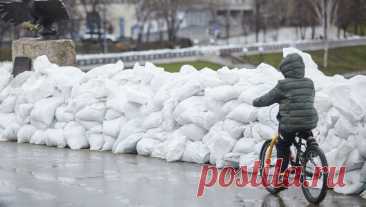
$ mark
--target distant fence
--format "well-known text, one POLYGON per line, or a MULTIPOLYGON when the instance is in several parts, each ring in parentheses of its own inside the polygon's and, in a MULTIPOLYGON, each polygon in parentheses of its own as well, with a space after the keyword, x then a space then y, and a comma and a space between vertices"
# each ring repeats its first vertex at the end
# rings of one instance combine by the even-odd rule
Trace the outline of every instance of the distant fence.
MULTIPOLYGON (((277 52, 287 47, 295 47, 302 50, 315 50, 323 48, 326 43, 320 40, 315 41, 286 42, 240 45, 216 46, 211 46, 195 47, 180 49, 168 49, 145 51, 118 53, 102 54, 80 55, 77 56, 77 64, 80 66, 88 66, 105 64, 114 63, 120 60, 126 63, 145 62, 149 61, 152 62, 160 60, 164 60, 184 58, 196 58, 213 55, 218 55, 222 56, 236 54, 256 54, 273 52, 277 52)), ((366 38, 353 38, 355 39, 333 40, 328 41, 329 48, 343 47, 347 46, 366 45, 366 38)))

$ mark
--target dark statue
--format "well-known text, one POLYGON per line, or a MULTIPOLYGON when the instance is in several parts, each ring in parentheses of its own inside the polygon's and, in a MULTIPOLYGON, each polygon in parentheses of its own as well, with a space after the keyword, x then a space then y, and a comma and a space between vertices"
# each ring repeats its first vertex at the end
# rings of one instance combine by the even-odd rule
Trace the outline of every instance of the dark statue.
POLYGON ((62 0, 12 0, 14 1, 6 0, 4 1, 0 0, 0 17, 3 21, 17 25, 22 24, 29 29, 36 31, 44 38, 48 38, 53 36, 58 33, 54 27, 54 23, 60 21, 69 19, 69 15, 62 0))

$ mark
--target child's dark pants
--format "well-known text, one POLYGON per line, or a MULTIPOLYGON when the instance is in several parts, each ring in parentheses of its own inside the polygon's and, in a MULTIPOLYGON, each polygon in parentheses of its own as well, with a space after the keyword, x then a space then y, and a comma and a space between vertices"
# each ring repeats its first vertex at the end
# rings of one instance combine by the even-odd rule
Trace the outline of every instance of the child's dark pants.
POLYGON ((290 155, 290 148, 293 143, 296 136, 300 137, 306 140, 308 140, 309 137, 313 137, 313 134, 311 130, 302 131, 293 133, 289 133, 285 131, 281 130, 279 132, 280 136, 278 142, 276 146, 277 152, 277 158, 279 159, 283 159, 283 161, 281 169, 281 173, 285 171, 288 167, 290 155))

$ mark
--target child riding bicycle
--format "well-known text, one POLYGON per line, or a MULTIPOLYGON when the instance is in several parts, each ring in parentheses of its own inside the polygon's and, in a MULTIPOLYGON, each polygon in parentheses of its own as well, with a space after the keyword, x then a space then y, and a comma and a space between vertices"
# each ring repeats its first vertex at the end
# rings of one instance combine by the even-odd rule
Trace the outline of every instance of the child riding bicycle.
POLYGON ((277 116, 279 123, 279 130, 278 128, 279 138, 276 146, 277 150, 277 158, 283 159, 281 170, 282 174, 288 167, 290 155, 290 148, 296 136, 306 139, 308 143, 308 145, 316 143, 311 130, 317 127, 318 115, 314 105, 314 100, 315 92, 313 80, 305 78, 305 66, 301 56, 297 54, 289 54, 281 63, 279 69, 286 79, 280 80, 274 88, 266 94, 254 100, 252 104, 256 107, 265 107, 277 103, 279 104, 279 112, 277 116))

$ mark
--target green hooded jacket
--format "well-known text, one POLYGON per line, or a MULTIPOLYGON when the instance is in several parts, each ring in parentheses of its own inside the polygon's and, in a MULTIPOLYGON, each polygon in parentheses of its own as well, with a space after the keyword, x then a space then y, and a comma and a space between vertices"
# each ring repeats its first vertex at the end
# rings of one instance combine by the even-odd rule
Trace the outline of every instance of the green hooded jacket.
POLYGON ((279 103, 279 113, 277 117, 279 124, 279 129, 290 133, 313 129, 317 127, 318 117, 317 112, 314 106, 314 102, 315 92, 313 80, 305 78, 305 66, 301 56, 297 54, 290 54, 280 63, 280 70, 285 77, 285 80, 280 80, 274 88, 266 94, 254 100, 253 105, 257 107, 264 107, 269 106, 275 103, 279 103))

